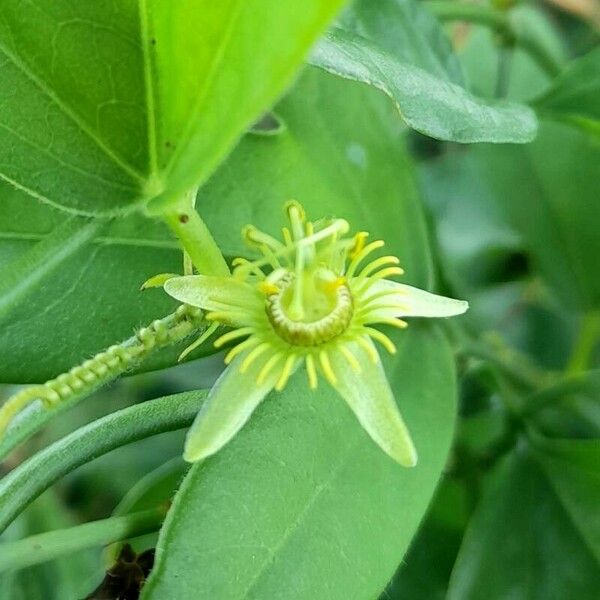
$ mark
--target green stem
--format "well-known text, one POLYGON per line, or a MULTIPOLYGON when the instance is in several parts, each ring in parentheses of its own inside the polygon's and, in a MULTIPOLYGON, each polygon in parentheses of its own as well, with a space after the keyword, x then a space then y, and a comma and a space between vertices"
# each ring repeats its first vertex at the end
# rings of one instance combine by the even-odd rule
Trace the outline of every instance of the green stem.
POLYGON ((495 31, 507 40, 519 46, 531 56, 538 64, 544 70, 553 78, 562 71, 562 66, 535 37, 530 36, 527 31, 522 31, 517 28, 506 12, 497 10, 489 6, 443 0, 429 0, 424 3, 435 16, 441 21, 463 21, 485 26, 495 31))
POLYGON ((52 560, 66 554, 71 554, 89 548, 107 545, 118 541, 135 537, 156 531, 160 528, 166 514, 166 506, 117 517, 113 517, 65 529, 53 531, 31 536, 21 540, 0 544, 0 572, 20 569, 52 560))
POLYGON ((106 416, 79 429, 42 450, 14 469, 0 481, 0 533, 37 497, 64 475, 106 453, 129 443, 168 431, 172 431, 190 426, 207 392, 197 391, 169 396, 135 405, 106 416))
POLYGON ((593 354, 600 340, 600 311, 595 311, 584 314, 579 334, 576 341, 566 369, 566 374, 570 377, 580 375, 589 369, 593 354))
POLYGON ((230 274, 229 268, 220 250, 208 228, 194 207, 195 189, 174 203, 169 204, 168 209, 161 214, 163 218, 182 244, 185 250, 199 273, 206 275, 226 276, 230 274))
POLYGON ((160 320, 155 321, 147 327, 141 329, 131 338, 100 353, 91 359, 52 380, 44 384, 25 388, 7 400, 0 409, 0 460, 7 456, 15 447, 32 435, 56 415, 72 407, 106 384, 137 365, 156 350, 178 343, 198 330, 204 323, 201 310, 183 304, 175 312, 160 320), (45 401, 45 404, 38 404, 21 417, 15 418, 21 411, 38 400, 45 401))

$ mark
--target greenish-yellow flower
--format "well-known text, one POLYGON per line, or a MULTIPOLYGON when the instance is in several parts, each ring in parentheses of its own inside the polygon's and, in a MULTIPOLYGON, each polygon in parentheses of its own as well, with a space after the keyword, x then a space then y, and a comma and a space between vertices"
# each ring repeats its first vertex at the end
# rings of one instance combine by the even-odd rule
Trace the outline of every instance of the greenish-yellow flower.
MULTIPOLYGON (((390 456, 404 466, 415 466, 417 454, 393 396, 374 341, 393 354, 396 350, 391 340, 375 326, 383 324, 404 328, 407 324, 401 317, 447 317, 464 313, 468 307, 466 302, 438 296, 388 279, 403 274, 396 256, 383 256, 370 260, 371 255, 385 244, 381 241, 368 242, 368 233, 362 232, 347 238, 349 224, 341 219, 309 222, 299 204, 291 202, 286 206, 291 227, 283 229, 283 241, 278 240, 249 225, 244 231, 245 240, 262 254, 257 261, 235 260, 233 275, 228 277, 194 275, 170 278, 163 284, 166 292, 180 301, 203 309, 214 324, 209 333, 221 325, 232 328, 215 341, 216 348, 233 344, 224 361, 228 366, 215 385, 188 435, 184 458, 193 462, 215 453, 239 431, 256 407, 272 389, 281 391, 297 368, 304 368, 310 388, 316 388, 320 377, 325 378, 346 401, 372 439, 390 456)), ((204 335, 194 346, 206 340, 204 335)))

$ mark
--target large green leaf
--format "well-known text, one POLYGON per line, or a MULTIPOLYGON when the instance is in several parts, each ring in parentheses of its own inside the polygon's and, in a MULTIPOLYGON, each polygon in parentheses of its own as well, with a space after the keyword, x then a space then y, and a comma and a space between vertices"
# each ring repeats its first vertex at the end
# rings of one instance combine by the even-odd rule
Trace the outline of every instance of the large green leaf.
POLYGON ((586 55, 573 61, 553 83, 549 90, 535 101, 536 108, 545 114, 558 119, 563 119, 599 134, 600 130, 600 48, 596 48, 586 55))
POLYGON ((524 448, 511 455, 496 475, 495 480, 478 507, 467 532, 452 575, 448 596, 448 600, 504 600, 509 597, 515 600, 559 600, 570 598, 589 600, 596 598, 600 582, 600 567, 581 535, 550 486, 539 467, 524 448))
MULTIPOLYGON (((373 598, 382 590, 403 556, 428 503, 447 453, 452 433, 454 389, 452 358, 441 334, 416 324, 395 336, 400 352, 385 365, 416 445, 420 464, 413 470, 397 467, 370 440, 340 397, 323 382, 315 394, 309 392, 303 371, 298 373, 284 393, 270 395, 232 442, 213 458, 193 466, 175 500, 160 540, 157 565, 144 593, 147 599, 196 595, 233 600, 237 598, 373 598)), ((282 220, 281 202, 293 196, 304 204, 311 217, 332 214, 347 217, 354 229, 365 229, 388 240, 388 250, 400 255, 413 282, 430 286, 431 268, 424 226, 393 110, 376 92, 310 69, 278 109, 287 130, 272 138, 247 137, 199 196, 198 203, 216 232, 233 232, 232 238, 221 238, 229 252, 243 250, 235 229, 250 220, 275 233, 282 220)))
MULTIPOLYGON (((159 272, 178 272, 181 268, 181 255, 165 227, 137 216, 121 219, 100 230, 99 224, 55 210, 0 181, 0 252, 2 256, 2 281, 0 288, 0 381, 20 383, 42 381, 58 375, 112 344, 130 337, 135 329, 170 313, 177 306, 159 290, 139 291, 140 285, 149 277, 159 272), (93 241, 88 233, 97 234, 93 241)), ((176 349, 155 358, 148 366, 162 366, 176 362, 176 349)))
POLYGON ((244 130, 274 101, 290 80, 313 41, 341 5, 343 0, 308 0, 300 5, 290 0, 274 3, 267 0, 228 0, 216 3, 209 0, 181 0, 173 3, 160 0, 57 0, 45 5, 4 0, 0 22, 0 102, 0 176, 37 197, 57 206, 88 213, 110 213, 164 193, 176 194, 205 180, 244 130))
POLYGON ((429 13, 412 0, 385 0, 375 3, 365 0, 358 2, 347 11, 341 22, 341 27, 334 28, 319 42, 310 57, 311 63, 341 77, 366 83, 382 91, 392 99, 402 118, 412 128, 434 138, 459 142, 528 142, 535 136, 537 123, 534 113, 524 105, 478 98, 465 89, 461 69, 440 26, 429 13))
POLYGON ((304 373, 298 373, 284 393, 271 395, 259 408, 247 426, 215 457, 193 467, 179 491, 158 544, 158 561, 143 594, 146 599, 204 596, 214 599, 271 598, 330 600, 375 597, 385 586, 407 548, 431 496, 451 440, 454 417, 454 385, 450 352, 441 336, 432 331, 417 327, 395 337, 401 346, 397 358, 387 363, 387 370, 419 452, 419 466, 404 470, 383 454, 366 435, 342 400, 324 384, 316 393, 309 392, 304 373))
POLYGON ((558 298, 564 305, 591 309, 600 305, 600 262, 596 259, 600 252, 600 238, 597 231, 597 224, 600 220, 600 206, 597 201, 597 181, 600 176, 600 145, 598 138, 564 125, 546 123, 542 128, 538 140, 526 147, 511 146, 478 148, 474 151, 479 158, 483 177, 514 225, 521 234, 538 267, 558 298))

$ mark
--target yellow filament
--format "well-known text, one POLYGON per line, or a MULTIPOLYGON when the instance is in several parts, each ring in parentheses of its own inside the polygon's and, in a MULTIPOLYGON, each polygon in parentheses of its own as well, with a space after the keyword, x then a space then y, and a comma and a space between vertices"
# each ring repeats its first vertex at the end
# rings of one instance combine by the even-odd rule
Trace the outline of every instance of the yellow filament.
POLYGON ((360 335, 355 341, 360 344, 366 352, 373 363, 377 364, 379 360, 379 356, 375 348, 368 338, 366 339, 360 335))
POLYGON ((259 373, 256 381, 258 385, 262 385, 262 384, 275 365, 282 359, 282 354, 276 353, 270 357, 264 365, 259 373))
POLYGON ((358 276, 361 277, 365 277, 369 276, 372 272, 381 267, 388 264, 393 265, 398 265, 400 261, 396 256, 387 256, 381 257, 373 261, 364 267, 358 276))
POLYGON ((354 371, 357 373, 361 373, 362 369, 359 362, 354 355, 346 346, 342 344, 339 349, 346 358, 354 371))
POLYGON ((187 355, 198 347, 208 339, 216 330, 220 325, 220 324, 216 322, 211 324, 199 338, 189 346, 185 348, 183 352, 179 355, 178 360, 179 361, 183 360, 187 355))
POLYGON ((382 317, 370 322, 374 323, 378 323, 390 325, 399 329, 404 329, 409 326, 407 322, 399 318, 390 317, 389 318, 382 317))
POLYGON ((397 350, 395 346, 388 336, 377 330, 372 328, 364 328, 372 338, 381 343, 390 354, 396 354, 397 350))
POLYGON ((309 383, 309 387, 313 390, 317 388, 318 382, 318 378, 314 358, 312 354, 308 354, 305 358, 308 379, 309 383))
POLYGON ((236 346, 229 351, 224 360, 225 364, 229 364, 235 357, 245 350, 259 343, 255 337, 251 337, 236 346))
POLYGON ((365 231, 362 231, 357 233, 354 237, 354 242, 352 246, 349 251, 349 257, 352 259, 356 258, 356 257, 364 248, 369 235, 369 233, 365 231))
POLYGON ((319 358, 322 369, 326 378, 332 385, 336 385, 337 379, 330 362, 328 354, 325 350, 321 350, 319 354, 319 358))
POLYGON ((245 373, 255 360, 267 350, 270 346, 270 344, 266 342, 263 342, 251 350, 247 356, 244 359, 240 367, 239 371, 241 374, 245 373))
POLYGON ((296 360, 296 354, 292 354, 288 356, 285 363, 280 376, 275 386, 275 390, 279 391, 283 389, 289 378, 296 360))
POLYGON ((243 337, 252 333, 254 329, 250 327, 245 327, 243 328, 237 329, 229 332, 219 337, 214 343, 214 348, 220 348, 225 344, 240 337, 243 337))
POLYGON ((348 279, 352 278, 355 272, 359 265, 369 254, 378 249, 384 246, 386 244, 381 240, 377 240, 366 245, 352 260, 348 268, 347 275, 346 273, 348 279))

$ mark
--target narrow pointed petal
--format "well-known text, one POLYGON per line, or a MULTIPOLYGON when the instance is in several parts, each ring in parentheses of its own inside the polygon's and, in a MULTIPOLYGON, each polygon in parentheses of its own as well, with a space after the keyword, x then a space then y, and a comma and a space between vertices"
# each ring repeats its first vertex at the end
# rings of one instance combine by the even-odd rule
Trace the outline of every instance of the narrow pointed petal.
POLYGON ((171 296, 181 302, 209 311, 217 311, 242 309, 248 311, 257 308, 261 311, 264 301, 260 294, 252 285, 229 277, 207 276, 201 275, 191 275, 171 278, 164 283, 164 290, 171 296))
POLYGON ((244 373, 240 374, 240 366, 246 355, 244 354, 235 359, 222 374, 213 387, 187 435, 184 457, 187 462, 196 462, 216 453, 235 436, 247 421, 257 406, 274 387, 278 377, 278 372, 271 372, 259 385, 257 381, 258 373, 262 366, 262 361, 257 361, 244 373))
POLYGON ((382 450, 401 465, 407 467, 414 467, 417 462, 417 454, 409 433, 400 413, 380 361, 373 362, 363 347, 356 343, 346 345, 357 359, 363 370, 359 373, 348 367, 347 361, 341 352, 332 352, 331 360, 333 369, 338 375, 335 387, 338 392, 346 401, 358 419, 361 425, 382 450))
POLYGON ((369 291, 369 295, 365 299, 385 291, 391 292, 390 294, 373 301, 373 306, 382 306, 382 308, 375 308, 369 316, 380 317, 450 317, 465 313, 469 307, 468 302, 437 295, 415 287, 384 279, 373 285, 369 291))

